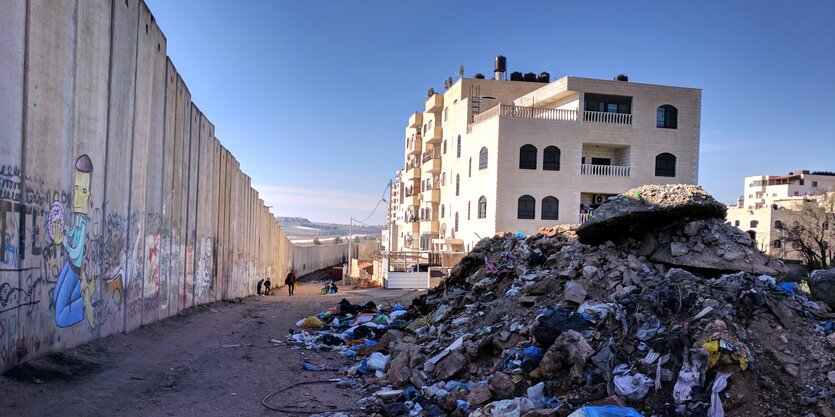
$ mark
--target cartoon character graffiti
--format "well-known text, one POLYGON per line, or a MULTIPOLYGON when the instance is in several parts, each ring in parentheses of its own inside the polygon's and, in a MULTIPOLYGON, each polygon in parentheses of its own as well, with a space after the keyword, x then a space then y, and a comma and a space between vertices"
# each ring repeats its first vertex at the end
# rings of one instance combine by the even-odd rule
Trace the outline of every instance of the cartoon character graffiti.
POLYGON ((92 297, 95 291, 95 281, 87 279, 82 266, 87 235, 88 214, 90 205, 90 188, 93 165, 88 155, 83 154, 76 160, 72 202, 71 226, 67 229, 65 222, 66 215, 64 205, 59 201, 54 202, 47 220, 47 234, 55 245, 62 245, 69 256, 59 274, 54 293, 56 327, 69 327, 85 319, 90 327, 95 327, 95 318, 92 306, 92 297))

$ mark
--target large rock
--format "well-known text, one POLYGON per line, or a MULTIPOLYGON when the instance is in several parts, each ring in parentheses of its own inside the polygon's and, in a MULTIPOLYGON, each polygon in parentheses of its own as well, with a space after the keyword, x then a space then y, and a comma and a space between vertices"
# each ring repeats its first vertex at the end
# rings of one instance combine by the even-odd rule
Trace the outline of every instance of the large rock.
POLYGON ((547 379, 555 379, 563 376, 563 369, 570 368, 569 374, 572 379, 578 380, 582 379, 584 367, 589 358, 594 354, 594 350, 580 333, 573 330, 568 330, 560 335, 546 352, 539 366, 540 375, 547 379))
POLYGON ((744 232, 720 219, 709 219, 689 223, 683 226, 684 235, 691 234, 685 242, 668 241, 670 238, 662 234, 661 241, 649 257, 653 261, 680 267, 722 271, 741 271, 757 274, 763 274, 775 276, 785 273, 785 268, 783 264, 762 252, 756 247, 756 243, 744 232), (699 226, 694 231, 694 225, 699 226))
POLYGON ((625 237, 639 237, 649 230, 687 219, 725 219, 727 208, 697 185, 671 184, 667 185, 647 185, 636 188, 611 198, 597 209, 589 219, 576 230, 580 242, 586 244, 598 244, 608 240, 625 237))
POLYGON ((411 364, 412 360, 419 356, 419 346, 405 343, 395 343, 391 350, 391 362, 387 374, 388 381, 395 387, 407 386, 412 376, 412 370, 413 366, 411 364))
POLYGON ((434 376, 439 380, 446 380, 451 378, 460 372, 468 363, 467 357, 458 350, 454 350, 441 360, 438 362, 433 371, 434 376))
POLYGON ((835 310, 835 268, 828 270, 821 270, 813 271, 809 280, 810 292, 813 299, 819 300, 825 302, 831 309, 835 310))

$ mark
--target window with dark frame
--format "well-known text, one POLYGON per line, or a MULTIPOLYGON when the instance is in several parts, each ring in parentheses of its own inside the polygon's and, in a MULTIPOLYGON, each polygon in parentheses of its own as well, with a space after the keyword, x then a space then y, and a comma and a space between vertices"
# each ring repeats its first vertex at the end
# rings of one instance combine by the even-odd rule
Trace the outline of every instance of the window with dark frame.
POLYGON ((559 148, 555 146, 549 146, 544 149, 543 154, 543 170, 547 170, 560 171, 560 162, 561 152, 559 148))
POLYGON ((537 169, 537 149, 534 145, 527 144, 520 147, 519 156, 519 169, 530 169, 534 170, 537 169))
POLYGON ((483 219, 486 218, 487 202, 486 198, 485 196, 481 196, 478 201, 478 212, 477 214, 479 219, 483 219))
POLYGON ((479 155, 479 170, 482 170, 487 168, 488 164, 488 151, 486 147, 483 147, 480 152, 479 155))
POLYGON ((456 152, 456 157, 459 158, 461 157, 461 135, 458 135, 457 139, 456 152))
POLYGON ((517 219, 535 219, 535 211, 536 201, 533 196, 528 195, 524 195, 518 198, 517 215, 517 219))
POLYGON ((541 220, 558 220, 559 216, 559 200, 552 196, 546 196, 542 201, 542 209, 541 220))
POLYGON ((677 129, 677 110, 675 106, 669 105, 663 105, 657 108, 657 120, 656 127, 659 128, 673 129, 677 129))
POLYGON ((657 155, 655 161, 655 176, 668 177, 676 177, 676 157, 669 153, 662 153, 657 155))

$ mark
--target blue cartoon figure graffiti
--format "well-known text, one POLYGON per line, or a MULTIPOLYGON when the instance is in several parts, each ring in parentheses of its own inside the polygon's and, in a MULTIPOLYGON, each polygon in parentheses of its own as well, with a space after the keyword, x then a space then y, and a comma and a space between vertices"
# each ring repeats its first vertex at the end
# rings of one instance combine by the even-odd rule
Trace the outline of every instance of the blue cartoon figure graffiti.
POLYGON ((59 200, 53 203, 46 225, 47 234, 55 245, 63 245, 68 257, 60 271, 54 292, 55 314, 55 322, 58 327, 69 327, 87 318, 88 326, 93 327, 95 323, 91 299, 95 289, 95 283, 86 279, 82 265, 87 234, 88 215, 90 204, 90 187, 93 168, 90 158, 85 153, 76 160, 72 201, 72 210, 69 229, 65 224, 65 207, 59 200))

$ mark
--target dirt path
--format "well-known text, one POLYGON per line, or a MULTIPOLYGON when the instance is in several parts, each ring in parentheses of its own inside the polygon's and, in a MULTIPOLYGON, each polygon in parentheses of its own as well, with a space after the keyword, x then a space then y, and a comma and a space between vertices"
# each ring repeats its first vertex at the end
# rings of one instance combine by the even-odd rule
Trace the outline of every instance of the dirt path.
MULTIPOLYGON (((245 298, 241 303, 221 302, 194 308, 183 314, 139 329, 129 334, 116 335, 25 364, 0 376, 0 416, 275 416, 284 414, 264 408, 260 401, 269 393, 299 382, 333 378, 335 374, 328 372, 304 372, 299 364, 306 358, 313 363, 342 366, 351 364, 338 354, 289 349, 285 346, 272 346, 270 338, 282 339, 300 318, 320 311, 344 297, 355 303, 363 304, 370 300, 380 303, 401 301, 406 302, 419 293, 415 291, 373 289, 342 292, 338 295, 320 296, 321 283, 300 283, 293 297, 288 296, 285 288, 278 288, 277 296, 245 298)), ((270 399, 269 404, 276 407, 295 407, 325 411, 336 408, 353 408, 361 395, 355 390, 320 384, 303 386, 270 399)))

